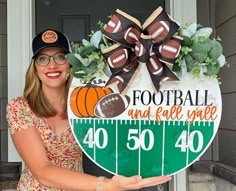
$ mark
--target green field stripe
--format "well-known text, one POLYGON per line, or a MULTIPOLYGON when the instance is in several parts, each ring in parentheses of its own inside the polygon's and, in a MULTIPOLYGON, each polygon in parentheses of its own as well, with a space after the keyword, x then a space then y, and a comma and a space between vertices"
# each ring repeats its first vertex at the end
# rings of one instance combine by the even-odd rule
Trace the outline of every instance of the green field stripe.
POLYGON ((186 123, 186 121, 162 121, 159 123, 154 120, 110 119, 78 118, 69 120, 73 128, 72 130, 83 151, 100 166, 115 174, 120 174, 128 176, 139 174, 144 177, 172 174, 188 166, 198 158, 206 149, 213 138, 214 132, 214 121, 196 121, 192 124, 186 123), (91 133, 93 137, 89 140, 89 133, 91 133))
POLYGON ((190 152, 189 153, 189 157, 188 164, 190 164, 198 158, 208 147, 210 143, 211 145, 211 141, 214 137, 214 122, 212 121, 196 121, 196 122, 190 125, 190 132, 193 133, 194 131, 198 131, 199 133, 194 136, 193 145, 192 151, 194 147, 194 151, 195 150, 198 148, 199 144, 199 135, 201 140, 201 135, 203 139, 202 148, 197 152, 192 152, 190 146, 189 148, 190 152))
POLYGON ((164 175, 171 174, 181 169, 186 166, 186 152, 182 152, 180 147, 175 147, 176 142, 179 138, 183 131, 187 131, 187 127, 185 122, 181 121, 164 121, 165 125, 165 140, 164 145, 165 143, 164 151, 165 149, 164 158, 164 175), (172 157, 175 156, 175 158, 172 157))

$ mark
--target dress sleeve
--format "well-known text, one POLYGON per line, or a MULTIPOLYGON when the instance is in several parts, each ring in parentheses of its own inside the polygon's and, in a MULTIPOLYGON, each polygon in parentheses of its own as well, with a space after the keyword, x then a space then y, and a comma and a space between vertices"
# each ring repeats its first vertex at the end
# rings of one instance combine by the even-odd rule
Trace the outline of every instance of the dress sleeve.
POLYGON ((30 127, 34 126, 33 121, 33 116, 34 116, 28 105, 26 100, 22 97, 17 97, 9 102, 7 106, 6 117, 10 131, 11 135, 18 131, 24 129, 28 129, 26 128, 30 127))

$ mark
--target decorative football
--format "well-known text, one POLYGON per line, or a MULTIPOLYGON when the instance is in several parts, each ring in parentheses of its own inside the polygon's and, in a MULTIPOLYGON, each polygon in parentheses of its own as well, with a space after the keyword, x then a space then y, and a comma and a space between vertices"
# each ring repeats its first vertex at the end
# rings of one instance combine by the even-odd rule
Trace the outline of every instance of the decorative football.
POLYGON ((127 61, 128 57, 128 53, 127 49, 121 48, 123 49, 120 49, 111 54, 108 58, 108 64, 111 66, 109 67, 115 68, 119 68, 124 65, 127 61))
POLYGON ((124 95, 117 93, 113 93, 105 96, 99 100, 95 107, 94 114, 99 118, 112 118, 117 116, 123 113, 127 108, 130 102, 130 97, 126 95, 124 95))
POLYGON ((116 15, 113 15, 111 19, 108 23, 107 26, 106 24, 104 30, 109 33, 116 33, 121 31, 122 30, 121 23, 119 19, 116 15))
POLYGON ((125 32, 124 39, 130 44, 135 44, 135 42, 137 42, 139 38, 141 33, 136 29, 132 27, 131 27, 125 32))
POLYGON ((143 56, 146 52, 146 50, 142 44, 138 41, 136 44, 135 49, 135 55, 139 57, 143 56))
POLYGON ((155 75, 161 76, 160 75, 162 74, 163 70, 162 64, 158 59, 154 53, 152 53, 150 58, 149 59, 150 64, 147 64, 148 69, 155 75))
POLYGON ((169 28, 169 22, 167 21, 162 21, 154 23, 151 27, 147 29, 149 34, 151 35, 153 40, 158 43, 159 42, 166 38, 168 34, 170 29, 169 28))
POLYGON ((181 45, 177 40, 171 39, 170 40, 165 43, 164 43, 159 47, 159 51, 164 57, 172 59, 176 58, 179 53, 180 49, 181 49, 181 45))

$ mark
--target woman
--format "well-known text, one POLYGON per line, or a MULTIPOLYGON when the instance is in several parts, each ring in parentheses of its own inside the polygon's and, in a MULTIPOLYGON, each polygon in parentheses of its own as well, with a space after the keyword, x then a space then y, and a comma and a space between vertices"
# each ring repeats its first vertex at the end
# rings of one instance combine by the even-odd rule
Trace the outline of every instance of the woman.
POLYGON ((19 182, 17 189, 19 191, 32 191, 79 190, 113 191, 134 189, 161 184, 172 179, 169 177, 155 177, 143 179, 139 176, 128 177, 120 176, 114 176, 110 179, 102 177, 96 177, 82 172, 82 153, 72 134, 68 121, 66 109, 67 95, 71 79, 68 74, 70 66, 66 60, 65 55, 71 51, 68 39, 65 35, 57 31, 49 29, 42 32, 35 36, 32 43, 33 55, 31 63, 26 74, 26 80, 23 97, 18 97, 10 101, 7 107, 7 119, 14 144, 18 152, 26 165, 19 182))

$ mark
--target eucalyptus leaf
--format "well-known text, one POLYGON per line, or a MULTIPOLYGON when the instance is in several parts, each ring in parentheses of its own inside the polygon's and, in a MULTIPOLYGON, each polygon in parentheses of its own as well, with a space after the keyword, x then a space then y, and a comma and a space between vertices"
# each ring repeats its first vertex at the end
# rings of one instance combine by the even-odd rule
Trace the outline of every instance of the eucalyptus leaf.
POLYGON ((82 65, 78 66, 74 66, 70 68, 70 71, 76 73, 74 72, 79 73, 84 73, 82 69, 82 65))
POLYGON ((83 78, 85 78, 83 77, 87 75, 80 73, 75 73, 71 75, 73 75, 73 77, 77 78, 81 78, 79 79, 83 78))
POLYGON ((193 35, 197 30, 197 24, 195 23, 190 24, 187 28, 181 28, 179 33, 181 36, 185 36, 191 38, 193 35))
POLYGON ((84 39, 83 38, 82 43, 85 47, 88 46, 93 46, 93 44, 88 41, 89 40, 84 39))
POLYGON ((107 48, 107 46, 103 44, 100 44, 100 47, 101 51, 106 48, 107 48))
POLYGON ((80 78, 84 76, 85 76, 85 75, 84 71, 80 68, 80 69, 76 67, 72 67, 71 69, 70 67, 70 72, 72 76, 76 78, 80 78))
POLYGON ((104 72, 106 76, 110 77, 112 74, 110 69, 108 65, 109 64, 106 64, 103 70, 103 72, 104 72))
POLYGON ((90 63, 89 67, 83 67, 83 71, 87 74, 94 74, 97 70, 97 62, 93 61, 95 62, 90 63))
POLYGON ((193 68, 197 66, 198 65, 196 60, 193 59, 191 55, 187 55, 185 58, 186 68, 187 68, 187 72, 191 72, 193 68))
POLYGON ((196 43, 191 46, 192 50, 192 52, 190 52, 190 55, 200 63, 205 62, 203 61, 207 58, 208 54, 209 49, 210 51, 211 45, 207 43, 196 43))
POLYGON ((218 41, 212 40, 211 43, 211 50, 209 52, 209 57, 216 59, 218 59, 222 53, 223 51, 223 49, 221 45, 218 41))
POLYGON ((182 41, 183 46, 191 46, 193 42, 190 37, 186 36, 182 36, 183 38, 183 43, 182 41))
POLYGON ((180 29, 179 34, 179 35, 183 37, 184 36, 190 38, 191 38, 192 34, 186 29, 180 29))
POLYGON ((66 58, 69 63, 73 66, 80 66, 82 64, 80 60, 75 56, 75 53, 68 53, 67 55, 66 53, 66 58))
POLYGON ((187 67, 185 59, 184 58, 181 66, 181 75, 183 75, 187 73, 187 67))
POLYGON ((99 45, 101 41, 102 37, 102 33, 99 29, 99 31, 96 31, 92 36, 90 40, 91 45, 92 44, 97 48, 99 48, 99 45))
POLYGON ((93 52, 99 50, 94 46, 86 46, 88 47, 83 47, 80 52, 80 56, 83 58, 87 58, 88 56, 89 55, 93 52))
POLYGON ((201 41, 205 39, 209 38, 212 33, 213 29, 212 31, 212 28, 208 27, 203 27, 205 28, 202 28, 197 31, 196 32, 192 37, 193 40, 196 41, 201 41))
POLYGON ((211 64, 210 64, 206 66, 207 70, 205 73, 205 75, 210 76, 212 76, 218 74, 219 70, 220 72, 220 67, 219 63, 213 65, 211 64))
POLYGON ((88 58, 83 58, 79 55, 81 54, 75 54, 75 57, 80 61, 82 65, 87 66, 90 64, 88 58))
POLYGON ((194 60, 190 54, 189 54, 185 56, 185 59, 186 65, 190 65, 194 63, 194 60))
POLYGON ((220 67, 224 66, 226 62, 226 59, 224 55, 222 53, 218 59, 217 59, 219 63, 220 67))
POLYGON ((207 68, 206 65, 204 65, 201 67, 204 74, 205 73, 207 72, 207 68))
POLYGON ((103 50, 101 46, 102 45, 106 46, 104 47, 107 48, 112 45, 111 40, 109 43, 109 41, 103 34, 102 36, 102 40, 103 42, 104 43, 100 44, 100 49, 103 50))
POLYGON ((195 23, 190 24, 187 28, 187 29, 191 34, 191 36, 195 34, 197 30, 198 25, 195 23))

